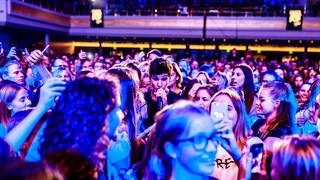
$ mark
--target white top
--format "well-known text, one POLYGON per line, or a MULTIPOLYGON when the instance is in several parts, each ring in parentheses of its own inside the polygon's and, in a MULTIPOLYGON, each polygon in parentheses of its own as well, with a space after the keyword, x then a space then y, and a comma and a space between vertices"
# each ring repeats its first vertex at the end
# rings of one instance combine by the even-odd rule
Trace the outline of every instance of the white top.
POLYGON ((233 159, 229 153, 220 145, 219 144, 217 151, 214 169, 213 173, 211 176, 215 178, 220 179, 237 180, 238 172, 239 171, 238 167, 233 159))

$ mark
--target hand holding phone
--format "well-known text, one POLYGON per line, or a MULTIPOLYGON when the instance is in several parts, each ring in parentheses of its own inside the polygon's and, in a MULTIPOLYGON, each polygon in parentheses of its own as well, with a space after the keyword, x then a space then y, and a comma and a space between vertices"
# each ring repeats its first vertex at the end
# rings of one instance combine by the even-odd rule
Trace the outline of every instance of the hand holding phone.
POLYGON ((264 144, 262 140, 260 138, 256 137, 251 137, 247 142, 247 147, 249 147, 249 150, 252 155, 252 165, 251 172, 254 173, 259 173, 261 171, 262 167, 262 161, 264 149, 264 144))
POLYGON ((40 94, 39 101, 38 103, 39 107, 43 108, 47 110, 51 108, 54 105, 56 97, 59 97, 65 89, 66 87, 66 82, 63 81, 58 78, 51 78, 47 80, 41 88, 40 90, 40 94))
POLYGON ((139 54, 135 55, 135 58, 134 59, 140 62, 141 61, 142 61, 145 55, 145 54, 142 50, 139 54))

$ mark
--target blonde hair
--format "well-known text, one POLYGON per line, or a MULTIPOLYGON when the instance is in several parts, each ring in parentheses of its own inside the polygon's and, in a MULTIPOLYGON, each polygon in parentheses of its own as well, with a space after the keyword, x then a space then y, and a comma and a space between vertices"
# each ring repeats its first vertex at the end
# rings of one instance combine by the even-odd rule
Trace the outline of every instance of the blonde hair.
POLYGON ((221 95, 225 95, 229 97, 237 113, 237 121, 234 126, 233 128, 233 132, 235 136, 238 146, 242 149, 245 147, 247 138, 249 133, 249 124, 248 126, 249 121, 249 117, 246 111, 245 105, 241 98, 237 92, 237 91, 230 87, 223 90, 217 92, 213 97, 210 104, 210 108, 212 103, 216 97, 221 95))
POLYGON ((273 165, 276 164, 276 168, 279 175, 282 179, 294 180, 303 179, 315 180, 320 178, 320 153, 319 155, 320 149, 320 142, 314 136, 308 135, 294 135, 290 136, 287 136, 282 140, 275 143, 273 149, 273 157, 272 161, 277 161, 272 163, 273 165))
POLYGON ((173 168, 173 162, 172 158, 165 151, 165 142, 176 142, 184 133, 189 132, 192 128, 190 124, 194 121, 200 121, 206 118, 211 119, 210 115, 204 109, 197 105, 192 102, 184 100, 180 100, 172 104, 165 107, 155 115, 155 126, 151 133, 151 136, 148 143, 148 150, 151 154, 147 155, 149 159, 149 166, 146 170, 144 176, 147 177, 146 179, 157 176, 157 179, 169 179, 173 168), (200 118, 191 118, 195 116, 200 118))

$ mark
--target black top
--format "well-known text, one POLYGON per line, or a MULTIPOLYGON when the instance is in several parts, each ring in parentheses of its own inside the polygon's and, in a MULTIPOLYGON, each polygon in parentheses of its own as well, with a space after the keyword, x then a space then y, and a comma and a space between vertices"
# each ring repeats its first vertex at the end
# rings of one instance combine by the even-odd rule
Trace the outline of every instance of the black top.
MULTIPOLYGON (((154 123, 154 119, 153 118, 155 114, 159 111, 157 103, 157 101, 154 101, 151 96, 151 90, 145 93, 144 92, 144 97, 147 105, 148 117, 143 123, 144 128, 142 129, 145 129, 149 127, 154 123)), ((179 95, 171 91, 168 92, 167 98, 168 104, 172 104, 177 101, 183 98, 179 95)))
POLYGON ((259 131, 260 127, 264 125, 266 120, 264 119, 259 119, 253 124, 252 128, 253 134, 251 135, 259 137, 263 140, 264 140, 268 137, 275 137, 280 138, 285 135, 289 135, 293 133, 292 132, 291 129, 289 125, 281 125, 269 131, 267 135, 265 137, 261 137, 262 134, 259 131))

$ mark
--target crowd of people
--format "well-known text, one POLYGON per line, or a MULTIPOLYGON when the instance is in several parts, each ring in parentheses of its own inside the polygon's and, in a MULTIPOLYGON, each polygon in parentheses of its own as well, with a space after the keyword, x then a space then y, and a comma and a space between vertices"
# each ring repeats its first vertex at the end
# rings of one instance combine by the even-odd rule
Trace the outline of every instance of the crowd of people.
POLYGON ((19 56, 13 46, 7 54, 0 48, 0 179, 150 179, 256 179, 261 178, 284 179, 320 179, 320 163, 319 158, 320 144, 318 139, 320 128, 320 82, 319 63, 306 59, 299 61, 258 60, 253 57, 250 51, 241 58, 234 48, 229 56, 203 60, 189 58, 175 59, 174 55, 162 53, 159 49, 152 49, 148 53, 138 52, 123 59, 105 57, 97 53, 90 59, 85 51, 81 51, 74 57, 65 54, 54 58, 46 56, 44 52, 37 49, 19 56))

